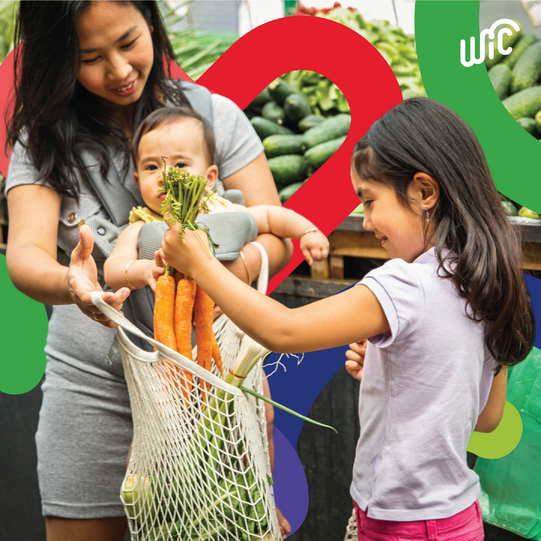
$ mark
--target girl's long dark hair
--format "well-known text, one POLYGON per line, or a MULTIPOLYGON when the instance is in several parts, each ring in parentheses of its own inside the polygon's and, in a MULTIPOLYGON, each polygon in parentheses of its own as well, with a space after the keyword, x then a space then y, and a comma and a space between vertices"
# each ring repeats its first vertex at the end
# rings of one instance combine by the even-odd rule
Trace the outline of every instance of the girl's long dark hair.
POLYGON ((416 173, 424 172, 438 181, 441 194, 432 216, 436 223, 435 235, 432 241, 435 245, 441 272, 453 281, 458 292, 467 302, 467 313, 473 319, 487 322, 485 340, 488 350, 500 365, 513 365, 525 359, 532 348, 535 336, 535 325, 532 307, 521 270, 522 258, 520 237, 505 215, 482 150, 473 131, 458 115, 444 105, 426 98, 411 98, 398 105, 373 124, 367 133, 356 145, 352 159, 352 164, 360 178, 374 180, 393 187, 401 199, 411 206, 407 196, 407 188, 416 173))
MULTIPOLYGON (((13 115, 6 115, 7 137, 6 149, 18 141, 25 145, 31 161, 38 171, 38 180, 45 180, 60 194, 78 198, 77 170, 80 166, 76 157, 84 148, 93 153, 100 161, 102 173, 105 177, 110 158, 109 145, 124 153, 124 167, 128 168, 129 158, 128 142, 121 128, 110 120, 99 106, 98 98, 82 86, 77 80, 80 46, 77 28, 78 17, 90 4, 90 0, 20 1, 14 43, 25 42, 15 50, 15 90, 13 115)), ((142 95, 135 105, 134 127, 151 112, 164 105, 163 100, 168 99, 176 105, 189 105, 182 91, 168 82, 162 59, 164 54, 172 60, 174 56, 156 1, 132 1, 123 3, 134 5, 153 28, 152 37, 154 62, 142 95)))

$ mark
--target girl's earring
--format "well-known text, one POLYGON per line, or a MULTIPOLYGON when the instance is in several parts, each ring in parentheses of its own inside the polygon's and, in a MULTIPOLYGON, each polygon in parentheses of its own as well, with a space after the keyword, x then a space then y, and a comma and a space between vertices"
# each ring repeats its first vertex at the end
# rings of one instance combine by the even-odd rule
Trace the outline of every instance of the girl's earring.
POLYGON ((426 219, 426 223, 429 224, 430 224, 431 218, 429 211, 427 207, 427 205, 425 205, 426 219))

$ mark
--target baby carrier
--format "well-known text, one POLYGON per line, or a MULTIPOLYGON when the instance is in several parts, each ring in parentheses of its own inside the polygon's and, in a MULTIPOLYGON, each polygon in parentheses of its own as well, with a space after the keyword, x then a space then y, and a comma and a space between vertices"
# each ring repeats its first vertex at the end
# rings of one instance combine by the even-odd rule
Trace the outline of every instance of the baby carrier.
MULTIPOLYGON (((100 174, 99 165, 89 152, 82 152, 79 159, 84 166, 87 176, 110 219, 94 216, 85 221, 94 234, 96 248, 107 257, 111 254, 119 234, 128 224, 128 217, 131 209, 139 205, 135 197, 122 183, 118 171, 111 160, 106 179, 100 174)), ((239 212, 202 215, 196 221, 208 229, 216 247, 216 258, 222 261, 237 260, 241 247, 257 238, 257 226, 254 219, 249 213, 239 212)), ((153 336, 154 292, 147 286, 143 288, 132 291, 122 307, 125 316, 148 336, 153 336)), ((154 259, 154 252, 159 249, 163 233, 168 226, 164 223, 155 222, 143 225, 138 241, 139 259, 154 259)), ((183 82, 183 91, 193 108, 213 126, 211 93, 205 88, 191 83, 183 82)), ((228 190, 222 193, 225 198, 241 205, 245 201, 240 190, 228 190)), ((138 347, 153 352, 153 348, 147 341, 129 333, 130 338, 138 347)), ((119 347, 116 339, 113 345, 114 351, 119 347)), ((108 289, 101 279, 102 288, 108 289)))

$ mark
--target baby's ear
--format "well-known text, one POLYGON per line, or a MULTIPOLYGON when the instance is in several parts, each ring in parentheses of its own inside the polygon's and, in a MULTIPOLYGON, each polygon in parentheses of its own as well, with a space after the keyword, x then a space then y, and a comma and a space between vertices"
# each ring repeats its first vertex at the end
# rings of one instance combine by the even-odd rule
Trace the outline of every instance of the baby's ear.
POLYGON ((137 186, 139 186, 139 180, 138 173, 136 172, 133 173, 134 180, 137 186))
POLYGON ((207 184, 207 188, 209 191, 215 188, 216 182, 218 178, 218 169, 216 165, 211 165, 207 170, 205 175, 207 184))

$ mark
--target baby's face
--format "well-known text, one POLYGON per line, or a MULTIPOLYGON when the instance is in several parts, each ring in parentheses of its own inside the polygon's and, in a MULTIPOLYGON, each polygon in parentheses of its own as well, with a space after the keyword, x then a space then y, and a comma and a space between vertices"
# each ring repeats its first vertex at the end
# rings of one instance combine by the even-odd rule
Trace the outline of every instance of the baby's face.
POLYGON ((165 199, 165 193, 157 193, 163 182, 162 174, 165 162, 168 169, 176 167, 189 173, 204 176, 211 180, 209 173, 210 165, 206 156, 204 139, 202 127, 195 119, 188 118, 175 121, 170 124, 166 124, 146 134, 141 138, 138 149, 138 155, 137 172, 134 176, 146 204, 150 209, 159 214, 162 201, 165 199))

